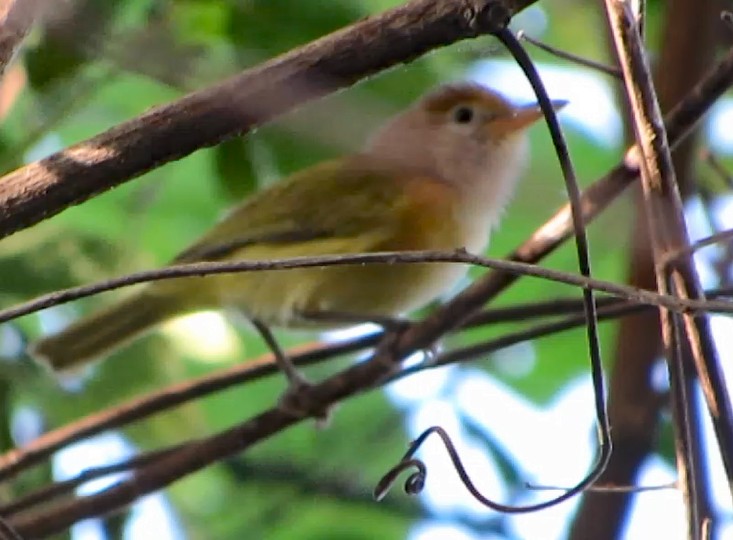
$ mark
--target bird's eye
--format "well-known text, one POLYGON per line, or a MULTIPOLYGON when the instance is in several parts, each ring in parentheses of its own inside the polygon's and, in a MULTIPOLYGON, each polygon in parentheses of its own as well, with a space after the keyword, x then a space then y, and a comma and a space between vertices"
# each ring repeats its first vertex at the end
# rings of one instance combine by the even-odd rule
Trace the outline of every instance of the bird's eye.
POLYGON ((473 120, 474 116, 474 111, 471 107, 465 106, 459 106, 454 110, 453 114, 453 118, 456 123, 461 124, 468 124, 473 120))

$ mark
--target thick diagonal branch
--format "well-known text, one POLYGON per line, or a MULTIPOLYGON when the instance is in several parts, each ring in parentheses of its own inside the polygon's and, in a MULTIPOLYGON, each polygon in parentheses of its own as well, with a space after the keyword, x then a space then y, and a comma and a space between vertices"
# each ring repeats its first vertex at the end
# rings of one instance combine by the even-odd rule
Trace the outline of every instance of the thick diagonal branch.
MULTIPOLYGON (((65 502, 14 518, 12 524, 25 534, 39 536, 57 531, 80 519, 111 511, 224 457, 241 451, 279 431, 287 428, 298 420, 284 415, 276 409, 265 412, 241 425, 201 441, 201 445, 192 445, 195 449, 176 454, 162 463, 157 463, 155 469, 142 471, 133 480, 124 482, 100 493, 83 499, 65 502)), ((508 287, 517 278, 511 274, 497 271, 491 273, 474 286, 464 291, 456 301, 435 312, 429 319, 417 325, 405 334, 392 351, 394 355, 399 356, 420 348, 461 323, 461 315, 466 313, 465 306, 479 305, 508 287)), ((670 139, 678 143, 733 81, 733 48, 727 55, 713 67, 687 98, 672 111, 667 119, 670 139)), ((314 390, 314 397, 328 404, 370 387, 379 378, 389 372, 389 364, 382 357, 379 362, 362 363, 318 385, 314 390)), ((586 191, 583 200, 584 218, 589 222, 612 202, 636 177, 638 169, 637 152, 635 148, 627 153, 627 163, 618 167, 586 191)), ((567 205, 541 227, 511 255, 511 259, 532 262, 542 259, 569 238, 573 230, 567 205)))
POLYGON ((29 226, 163 164, 186 156, 198 149, 214 145, 227 138, 242 134, 308 101, 321 97, 395 65, 413 60, 431 49, 486 33, 491 29, 492 13, 499 6, 508 6, 513 13, 531 4, 534 0, 414 0, 404 5, 363 20, 246 71, 217 85, 190 94, 172 103, 159 107, 96 136, 0 178, 0 238, 29 226))

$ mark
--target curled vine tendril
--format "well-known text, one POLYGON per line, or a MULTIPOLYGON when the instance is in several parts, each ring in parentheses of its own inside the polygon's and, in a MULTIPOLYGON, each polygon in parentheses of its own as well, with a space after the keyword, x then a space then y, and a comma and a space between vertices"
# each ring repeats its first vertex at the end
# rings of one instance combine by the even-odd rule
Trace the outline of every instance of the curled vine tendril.
MULTIPOLYGON (((481 494, 471 480, 450 437, 441 427, 435 426, 426 430, 412 443, 400 462, 383 476, 374 490, 374 498, 381 501, 401 473, 412 468, 416 469, 405 481, 405 491, 409 494, 419 493, 424 486, 428 467, 421 461, 412 457, 431 433, 436 433, 441 439, 459 477, 466 488, 475 499, 488 508, 504 513, 527 513, 549 508, 583 492, 595 484, 608 465, 612 450, 610 431, 605 399, 605 387, 597 324, 597 309, 593 290, 583 290, 583 297, 587 323, 587 333, 595 407, 599 438, 599 448, 596 461, 589 473, 575 485, 556 497, 544 502, 523 506, 511 506, 495 502, 481 494)), ((484 19, 491 33, 497 37, 511 53, 531 84, 547 123, 563 174, 571 206, 580 272, 588 278, 591 274, 590 257, 580 201, 580 193, 570 156, 551 101, 531 60, 517 38, 507 27, 510 17, 509 11, 500 4, 494 4, 484 19)))

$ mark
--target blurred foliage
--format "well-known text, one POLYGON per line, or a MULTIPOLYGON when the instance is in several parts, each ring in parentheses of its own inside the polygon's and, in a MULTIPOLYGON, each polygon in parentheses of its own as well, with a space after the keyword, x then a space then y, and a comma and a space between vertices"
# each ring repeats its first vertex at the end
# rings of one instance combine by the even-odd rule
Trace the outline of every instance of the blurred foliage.
MULTIPOLYGON (((88 137, 194 89, 205 86, 386 7, 398 1, 308 0, 131 0, 127 2, 80 0, 60 3, 56 14, 32 37, 17 69, 25 69, 28 83, 0 129, 0 164, 7 170, 88 137)), ((53 290, 163 264, 204 231, 228 205, 279 177, 318 160, 356 148, 385 111, 395 110, 440 81, 461 78, 477 53, 501 54, 495 42, 485 39, 435 52, 405 67, 397 68, 248 135, 167 165, 0 243, 0 297, 4 306, 53 290), (360 108, 367 112, 345 132, 327 131, 331 108, 360 108)), ((248 453, 246 473, 221 464, 175 484, 170 490, 180 520, 191 538, 346 539, 402 538, 423 508, 413 504, 382 507, 317 489, 319 476, 345 478, 352 492, 368 495, 375 481, 404 450, 408 438, 401 413, 379 392, 371 392, 340 407, 328 431, 315 431, 311 424, 301 425, 261 444, 248 453), (269 478, 256 465, 275 461, 302 472, 308 483, 269 478)), ((238 351, 208 360, 161 334, 142 339, 96 367, 81 391, 66 392, 20 354, 0 370, 0 396, 6 413, 0 422, 0 441, 8 448, 13 415, 23 405, 39 412, 46 427, 58 426, 136 395, 261 354, 265 347, 249 329, 237 328, 238 351)), ((283 387, 282 378, 273 378, 187 405, 125 430, 125 434, 140 449, 150 449, 231 426, 271 404, 283 387)), ((532 161, 525 180, 490 248, 491 255, 503 256, 521 242, 565 200, 561 177, 544 128, 533 129, 532 161)), ((479 365, 534 403, 545 404, 588 370, 585 331, 581 329, 536 341, 531 369, 518 373, 486 359, 479 365)), ((549 22, 541 38, 572 51, 579 42, 588 45, 581 53, 602 59, 605 45, 598 37, 599 13, 584 3, 560 1, 533 7, 549 22), (563 9, 563 24, 552 24, 563 9)), ((623 281, 627 255, 628 210, 622 202, 590 229, 595 274, 602 279, 623 281)), ((111 301, 114 292, 12 322, 28 340, 111 301)), ((600 176, 618 159, 618 151, 600 148, 570 129, 569 139, 581 181, 586 184, 600 176)), ((571 288, 527 278, 497 299, 497 306, 579 293, 571 288)), ((449 338, 447 346, 485 339, 525 325, 503 324, 449 338)), ((485 435, 485 441, 509 481, 523 481, 499 443, 485 435)), ((570 243, 544 262, 549 267, 575 271, 575 249, 570 243)), ((603 324, 601 336, 606 357, 613 351, 614 324, 603 324)), ((344 358, 308 371, 315 377, 333 372, 351 361, 344 358)), ((284 335, 285 346, 315 338, 311 334, 284 335)), ((538 60, 555 61, 533 50, 538 60)), ((8 345, 0 336, 0 352, 8 345)))

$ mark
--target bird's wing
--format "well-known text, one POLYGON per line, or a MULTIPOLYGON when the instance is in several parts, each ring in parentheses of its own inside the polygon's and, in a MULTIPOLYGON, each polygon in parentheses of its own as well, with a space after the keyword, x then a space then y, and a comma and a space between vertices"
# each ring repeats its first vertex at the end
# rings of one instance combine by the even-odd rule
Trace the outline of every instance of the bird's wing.
MULTIPOLYGON (((177 263, 234 258, 239 251, 255 245, 269 244, 274 248, 279 245, 285 248, 302 243, 323 241, 324 245, 334 246, 333 240, 358 237, 362 239, 354 248, 363 250, 387 240, 399 226, 404 213, 400 211, 400 205, 404 205, 405 195, 414 184, 415 174, 400 174, 366 164, 363 159, 357 156, 348 159, 328 161, 298 172, 250 198, 232 211, 209 232, 175 259, 177 263)), ((306 250, 305 254, 313 254, 313 250, 306 250)))

